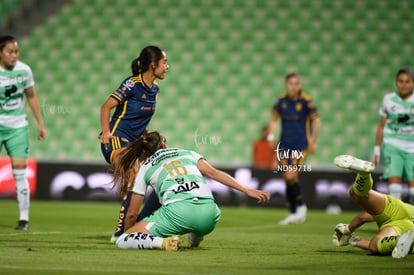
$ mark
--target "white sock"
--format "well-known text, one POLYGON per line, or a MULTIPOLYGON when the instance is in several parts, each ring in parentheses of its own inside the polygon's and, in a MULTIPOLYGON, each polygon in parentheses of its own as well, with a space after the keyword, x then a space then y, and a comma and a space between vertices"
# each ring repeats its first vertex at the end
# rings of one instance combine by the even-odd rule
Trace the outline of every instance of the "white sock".
POLYGON ((119 248, 124 249, 161 249, 162 247, 163 241, 164 239, 160 237, 156 237, 146 233, 138 232, 137 232, 129 234, 125 233, 120 236, 116 242, 116 246, 119 248))
POLYGON ((402 198, 402 184, 396 183, 390 183, 389 186, 389 194, 392 196, 401 200, 402 198))
POLYGON ((13 169, 13 174, 16 184, 16 188, 17 198, 20 216, 19 220, 22 220, 29 221, 29 217, 30 195, 29 184, 26 175, 26 169, 13 169))
POLYGON ((414 187, 409 187, 408 192, 409 190, 409 203, 414 205, 414 187))

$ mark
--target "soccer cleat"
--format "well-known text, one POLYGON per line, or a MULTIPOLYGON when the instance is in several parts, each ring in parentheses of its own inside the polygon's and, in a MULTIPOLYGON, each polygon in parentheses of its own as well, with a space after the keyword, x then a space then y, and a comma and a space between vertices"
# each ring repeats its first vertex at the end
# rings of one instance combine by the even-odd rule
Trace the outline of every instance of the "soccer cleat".
POLYGON ((340 155, 336 157, 335 156, 334 163, 335 165, 341 168, 343 168, 353 170, 360 173, 370 173, 374 171, 375 167, 375 165, 371 162, 359 159, 353 156, 349 155, 340 155))
POLYGON ((300 205, 302 206, 298 206, 296 212, 295 219, 292 223, 296 224, 300 224, 304 223, 306 219, 307 209, 306 205, 300 205))
POLYGON ((29 222, 24 220, 19 220, 18 223, 17 227, 14 229, 19 230, 28 230, 29 228, 29 222))
POLYGON ((171 251, 176 251, 179 249, 180 239, 178 235, 174 235, 166 238, 164 238, 162 245, 162 250, 171 251))
POLYGON ((295 223, 296 219, 296 213, 292 213, 290 214, 284 219, 279 222, 280 225, 284 225, 291 224, 295 223))
POLYGON ((398 259, 406 257, 409 254, 413 247, 414 239, 414 230, 408 230, 403 234, 399 237, 396 245, 392 252, 392 257, 398 259))

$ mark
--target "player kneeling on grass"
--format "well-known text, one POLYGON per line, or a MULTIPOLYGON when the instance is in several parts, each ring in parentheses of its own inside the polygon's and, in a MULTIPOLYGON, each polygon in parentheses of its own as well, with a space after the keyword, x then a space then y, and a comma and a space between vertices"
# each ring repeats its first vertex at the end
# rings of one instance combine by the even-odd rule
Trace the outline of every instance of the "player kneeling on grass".
POLYGON ((194 247, 199 245, 204 236, 211 232, 220 218, 220 211, 214 200, 212 193, 204 180, 203 175, 213 179, 241 192, 255 199, 260 203, 267 203, 270 198, 270 193, 258 190, 246 188, 229 175, 213 167, 200 155, 193 151, 175 148, 168 148, 166 141, 157 131, 144 134, 120 153, 119 163, 114 167, 114 185, 119 185, 120 192, 124 194, 129 191, 133 192, 125 223, 126 233, 120 236, 116 242, 116 247, 124 249, 160 249, 172 251, 178 250, 181 241, 178 236, 189 233, 187 247, 194 247), (162 206, 150 216, 136 223, 137 216, 143 202, 146 190, 149 185, 154 189, 162 206), (133 168, 138 161, 140 167, 135 178, 131 178, 129 171, 133 168))
POLYGON ((413 249, 414 237, 414 206, 403 202, 389 195, 386 195, 372 190, 373 181, 371 175, 375 167, 373 163, 361 160, 349 155, 342 155, 335 158, 334 163, 341 168, 347 168, 356 171, 357 175, 353 186, 350 190, 350 195, 354 202, 367 211, 357 216, 348 224, 341 223, 336 226, 333 238, 334 245, 339 246, 351 245, 362 249, 369 250, 372 254, 390 255, 395 258, 405 258, 409 253, 414 253, 413 249), (379 229, 378 233, 370 240, 363 240, 351 234, 364 223, 373 221, 377 222, 379 229))

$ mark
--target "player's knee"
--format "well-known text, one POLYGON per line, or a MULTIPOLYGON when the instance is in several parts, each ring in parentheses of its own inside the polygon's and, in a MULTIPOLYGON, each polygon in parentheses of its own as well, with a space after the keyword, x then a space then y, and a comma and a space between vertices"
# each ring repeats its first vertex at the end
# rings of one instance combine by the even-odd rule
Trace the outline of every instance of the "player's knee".
POLYGON ((284 173, 283 177, 287 184, 293 184, 297 182, 298 180, 298 175, 294 173, 284 173))
POLYGON ((25 158, 16 157, 12 157, 11 160, 12 168, 15 169, 25 169, 27 166, 27 159, 25 158))

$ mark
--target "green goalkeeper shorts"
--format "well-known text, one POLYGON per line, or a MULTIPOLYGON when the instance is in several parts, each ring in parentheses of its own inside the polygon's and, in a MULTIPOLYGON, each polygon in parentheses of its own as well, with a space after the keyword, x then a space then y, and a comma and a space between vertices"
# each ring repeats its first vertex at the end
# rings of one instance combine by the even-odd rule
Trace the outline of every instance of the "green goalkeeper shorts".
POLYGON ((216 224, 220 220, 221 213, 217 205, 212 198, 195 198, 176 202, 163 206, 154 212, 154 214, 144 219, 149 224, 145 227, 152 235, 160 237, 166 237, 174 235, 180 235, 188 233, 194 233, 195 235, 200 237, 208 234, 214 229, 216 224))
POLYGON ((400 200, 389 195, 384 195, 385 199, 385 208, 382 214, 374 216, 374 220, 375 220, 380 230, 385 227, 392 226, 397 232, 399 236, 408 230, 414 230, 414 225, 413 221, 414 215, 414 206, 403 202, 400 200))
POLYGON ((4 143, 8 155, 11 157, 16 157, 29 158, 29 133, 28 126, 23 127, 14 129, 10 128, 6 129, 2 128, 0 131, 0 151, 4 143))

